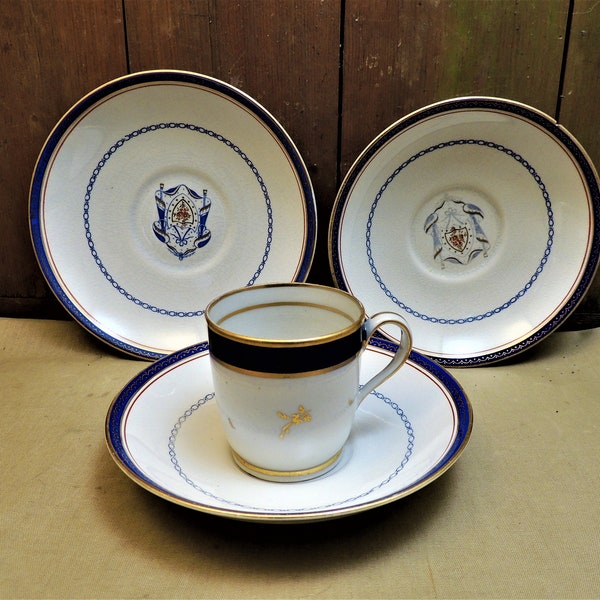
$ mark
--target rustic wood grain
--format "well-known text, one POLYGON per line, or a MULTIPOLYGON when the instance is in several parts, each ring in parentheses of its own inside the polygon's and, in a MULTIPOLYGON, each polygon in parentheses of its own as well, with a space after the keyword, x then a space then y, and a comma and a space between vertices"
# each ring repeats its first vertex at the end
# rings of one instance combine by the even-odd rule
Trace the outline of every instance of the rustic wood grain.
POLYGON ((340 170, 345 173, 359 153, 380 131, 404 115, 433 102, 461 95, 483 95, 504 97, 527 103, 553 115, 559 88, 565 31, 568 15, 569 0, 538 1, 530 0, 521 2, 490 0, 393 0, 366 3, 359 0, 347 0, 345 13, 343 100, 340 170))
POLYGON ((575 0, 569 42, 566 57, 564 84, 558 119, 582 144, 597 168, 600 164, 600 120, 598 116, 598 109, 600 105, 600 2, 596 0, 575 0))
MULTIPOLYGON (((581 143, 597 170, 600 165, 600 2, 596 0, 575 0, 565 65, 564 80, 560 109, 557 118, 581 143)), ((568 325, 586 328, 600 326, 600 271, 594 279, 586 296, 569 321, 568 325)))
POLYGON ((257 0, 251 1, 204 0, 200 2, 189 0, 159 0, 149 3, 144 0, 125 0, 131 71, 158 68, 171 68, 191 70, 221 79, 246 92, 265 107, 281 124, 293 140, 307 165, 315 191, 320 219, 318 245, 310 280, 330 282, 327 257, 327 223, 337 188, 336 171, 340 24, 341 20, 341 5, 339 1, 304 0, 300 2, 285 0, 257 0))
MULTIPOLYGON (((277 118, 295 142, 312 176, 319 210, 319 241, 311 280, 330 283, 327 262, 327 222, 340 180, 361 150, 384 128, 408 113, 431 102, 460 95, 491 95, 511 98, 530 104, 557 118, 577 137, 597 166, 600 161, 600 2, 593 0, 278 0, 0 0, 0 108, 3 120, 0 135, 0 207, 3 234, 0 238, 0 315, 66 316, 48 290, 34 257, 29 236, 27 205, 32 170, 43 142, 63 113, 86 93, 116 76, 143 69, 172 68, 196 71, 225 80, 250 94, 277 118)), ((600 275, 577 313, 597 320, 600 313, 600 275)))
POLYGON ((0 105, 2 113, 2 126, 0 132, 0 205, 2 224, 0 240, 0 314, 57 313, 57 305, 47 287, 35 260, 30 239, 27 208, 30 182, 37 157, 45 140, 58 120, 80 97, 106 80, 122 74, 127 70, 120 0, 63 0, 50 2, 46 0, 1 0, 0 5, 0 105))

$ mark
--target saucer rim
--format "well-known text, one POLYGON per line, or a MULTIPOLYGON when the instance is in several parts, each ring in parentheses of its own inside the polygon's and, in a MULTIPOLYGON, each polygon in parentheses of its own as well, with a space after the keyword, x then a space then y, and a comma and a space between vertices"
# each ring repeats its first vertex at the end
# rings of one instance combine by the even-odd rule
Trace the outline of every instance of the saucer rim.
MULTIPOLYGON (((159 377, 162 371, 180 363, 197 359, 199 354, 208 354, 208 342, 202 342, 173 353, 157 361, 144 369, 129 381, 114 398, 108 410, 105 421, 105 441, 110 455, 122 471, 134 482, 144 489, 170 502, 199 512, 241 521, 278 523, 287 524, 314 522, 350 516, 388 504, 414 493, 428 485, 440 477, 456 463, 470 440, 473 426, 473 407, 463 388, 451 374, 436 362, 413 350, 407 362, 434 379, 446 389, 456 409, 456 435, 442 457, 431 467, 407 487, 392 492, 380 498, 339 508, 320 509, 308 511, 262 512, 223 508, 204 503, 192 501, 153 483, 137 472, 134 464, 122 449, 121 420, 133 396, 143 387, 150 386, 155 378, 159 377)), ((391 353, 396 352, 399 345, 381 338, 372 338, 368 346, 391 353)), ((297 482, 292 484, 284 483, 279 485, 303 485, 311 482, 297 482)))
POLYGON ((400 135, 407 129, 417 125, 424 120, 451 112, 472 112, 483 109, 494 110, 515 117, 519 116, 539 126, 564 148, 565 154, 573 159, 582 173, 584 186, 589 194, 588 204, 590 212, 590 243, 582 264, 582 273, 572 292, 565 299, 540 321, 540 325, 523 336, 515 338, 499 350, 490 348, 479 353, 457 354, 445 356, 425 347, 418 347, 417 351, 446 367, 473 367, 497 362, 521 353, 541 341, 560 326, 574 311, 588 292, 600 267, 600 177, 591 159, 579 141, 562 125, 543 111, 521 102, 500 97, 472 95, 453 98, 433 103, 411 112, 390 125, 375 137, 362 151, 348 170, 337 193, 332 210, 328 230, 328 252, 330 272, 335 285, 348 292, 351 287, 343 272, 343 259, 339 247, 339 238, 343 227, 342 218, 345 208, 350 200, 352 187, 364 175, 364 171, 370 160, 379 152, 380 148, 400 135))
MULTIPOLYGON (((96 323, 86 315, 86 305, 81 305, 76 297, 72 300, 62 284, 59 267, 54 265, 45 247, 45 232, 42 224, 43 212, 43 193, 42 188, 52 157, 68 132, 82 115, 117 92, 125 93, 141 84, 158 82, 191 85, 200 91, 213 90, 231 99, 250 112, 273 134, 281 148, 281 152, 287 155, 292 169, 299 181, 299 198, 304 210, 304 248, 294 258, 293 264, 298 265, 293 281, 301 282, 307 279, 315 256, 318 221, 315 193, 306 164, 294 142, 279 121, 260 103, 248 94, 231 84, 211 76, 181 69, 154 69, 139 71, 115 78, 100 85, 83 96, 70 107, 55 124, 41 148, 32 173, 28 198, 29 233, 36 260, 44 278, 54 296, 72 318, 96 338, 123 353, 146 360, 157 360, 174 352, 166 346, 150 348, 130 337, 121 336, 117 327, 112 334, 101 322, 96 323)), ((118 314, 118 308, 115 308, 112 314, 118 314)))

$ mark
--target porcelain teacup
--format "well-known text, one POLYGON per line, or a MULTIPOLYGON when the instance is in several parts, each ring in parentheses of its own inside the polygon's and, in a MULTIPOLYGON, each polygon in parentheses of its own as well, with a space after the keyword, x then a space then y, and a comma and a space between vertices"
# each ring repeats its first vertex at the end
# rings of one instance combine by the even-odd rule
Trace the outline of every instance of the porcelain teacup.
POLYGON ((226 293, 210 303, 206 310, 210 358, 216 401, 225 433, 235 461, 243 470, 259 478, 275 481, 301 481, 324 474, 336 465, 351 431, 355 412, 364 398, 403 365, 412 349, 411 334, 403 317, 391 312, 379 313, 368 318, 360 301, 347 292, 331 287, 301 283, 288 283, 246 287, 226 293), (399 348, 387 365, 362 386, 359 382, 360 357, 373 333, 384 324, 396 324, 402 332, 399 348))

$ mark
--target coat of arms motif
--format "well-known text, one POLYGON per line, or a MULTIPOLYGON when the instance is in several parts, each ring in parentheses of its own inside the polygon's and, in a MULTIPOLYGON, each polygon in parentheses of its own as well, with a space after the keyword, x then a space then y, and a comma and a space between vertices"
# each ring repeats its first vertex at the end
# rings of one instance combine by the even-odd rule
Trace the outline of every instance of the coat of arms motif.
POLYGON ((426 233, 432 235, 434 259, 441 261, 443 267, 445 261, 467 264, 475 257, 482 253, 486 257, 490 244, 480 222, 484 217, 483 212, 478 206, 449 197, 445 197, 441 205, 427 217, 424 227, 426 233))
POLYGON ((197 249, 206 245, 210 241, 211 233, 206 226, 211 201, 205 188, 201 196, 184 184, 165 190, 162 182, 159 189, 155 193, 155 200, 158 213, 158 220, 153 223, 153 230, 157 238, 166 245, 170 252, 182 260, 192 255, 197 249))

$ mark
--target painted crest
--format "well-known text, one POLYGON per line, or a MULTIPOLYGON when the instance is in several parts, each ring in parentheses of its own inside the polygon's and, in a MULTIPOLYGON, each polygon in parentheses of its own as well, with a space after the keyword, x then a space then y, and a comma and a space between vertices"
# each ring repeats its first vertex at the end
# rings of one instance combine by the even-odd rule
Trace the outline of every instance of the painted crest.
POLYGON ((449 230, 444 233, 445 238, 448 245, 460 253, 464 252, 468 244, 469 240, 469 231, 467 227, 464 226, 460 228, 453 227, 449 230))
POLYGON ((427 217, 424 227, 426 233, 432 236, 433 244, 433 253, 434 259, 441 261, 443 266, 446 261, 463 264, 467 264, 475 257, 482 253, 486 257, 490 244, 480 222, 484 217, 482 210, 477 206, 457 199, 446 196, 440 206, 427 217))
POLYGON ((203 247, 210 241, 211 233, 206 224, 212 200, 208 198, 206 188, 201 196, 184 184, 165 190, 162 182, 155 194, 155 200, 158 213, 158 220, 153 223, 153 230, 157 238, 166 245, 170 252, 182 260, 192 255, 199 248, 203 247))

